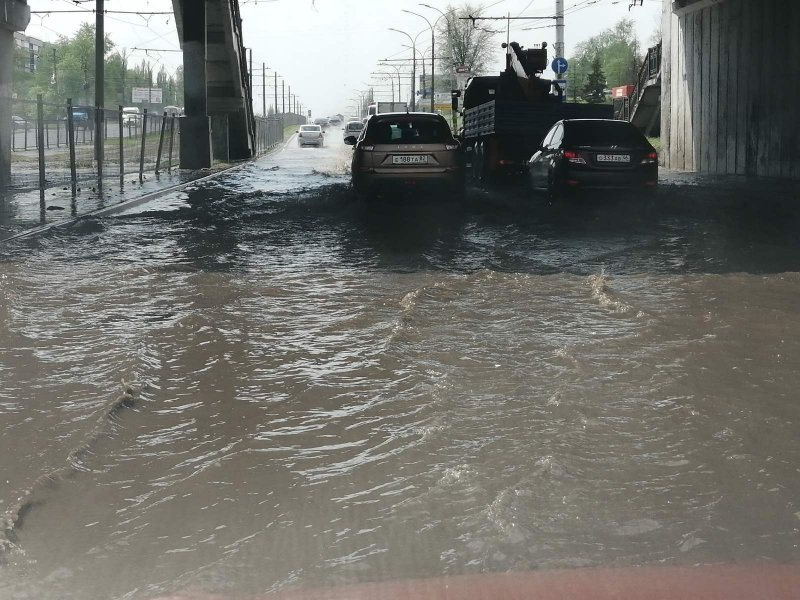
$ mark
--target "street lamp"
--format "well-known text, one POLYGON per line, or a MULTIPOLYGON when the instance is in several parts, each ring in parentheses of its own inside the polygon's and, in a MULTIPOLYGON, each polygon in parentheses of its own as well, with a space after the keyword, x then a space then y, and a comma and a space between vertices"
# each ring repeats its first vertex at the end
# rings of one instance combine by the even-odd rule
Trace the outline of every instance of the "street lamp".
POLYGON ((392 102, 394 103, 395 99, 394 88, 394 80, 391 73, 381 72, 374 72, 370 74, 374 76, 379 75, 385 77, 381 81, 385 80, 387 76, 391 84, 392 102))
POLYGON ((383 62, 379 62, 380 66, 386 66, 395 69, 397 75, 398 83, 398 100, 402 102, 401 80, 400 67, 395 65, 383 62))
MULTIPOLYGON (((433 24, 424 16, 418 13, 406 9, 402 9, 403 12, 417 16, 425 20, 431 31, 431 96, 430 109, 431 113, 435 113, 435 35, 435 23, 433 24)), ((438 23, 438 21, 441 17, 435 21, 438 23)))
MULTIPOLYGON (((407 36, 412 41, 412 58, 413 56, 412 65, 412 79, 411 102, 411 110, 416 111, 416 39, 406 32, 395 28, 389 28, 389 30, 400 33, 407 36)), ((418 37, 421 34, 417 34, 418 37)))

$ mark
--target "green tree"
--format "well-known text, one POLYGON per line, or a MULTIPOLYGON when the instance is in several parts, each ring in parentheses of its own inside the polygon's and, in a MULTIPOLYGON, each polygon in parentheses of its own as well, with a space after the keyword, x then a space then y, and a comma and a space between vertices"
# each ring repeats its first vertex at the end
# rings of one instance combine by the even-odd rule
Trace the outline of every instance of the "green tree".
POLYGON ((607 29, 577 45, 575 53, 570 59, 570 71, 568 75, 573 101, 587 87, 588 77, 594 72, 593 63, 598 58, 602 69, 606 77, 606 86, 611 87, 635 83, 637 74, 643 58, 641 47, 635 33, 635 22, 630 19, 623 19, 611 28, 607 29))
POLYGON ((586 83, 583 89, 583 98, 590 103, 602 103, 606 101, 606 96, 605 92, 606 86, 606 77, 602 67, 601 59, 598 54, 592 62, 592 71, 587 75, 586 83))
MULTIPOLYGON (((94 26, 84 23, 71 38, 61 36, 56 43, 45 45, 40 51, 37 69, 30 80, 15 76, 14 91, 22 98, 33 100, 39 92, 43 95, 45 102, 62 104, 66 98, 72 98, 74 103, 94 103, 94 26)), ((113 43, 107 35, 104 43, 106 54, 112 50, 113 43)))

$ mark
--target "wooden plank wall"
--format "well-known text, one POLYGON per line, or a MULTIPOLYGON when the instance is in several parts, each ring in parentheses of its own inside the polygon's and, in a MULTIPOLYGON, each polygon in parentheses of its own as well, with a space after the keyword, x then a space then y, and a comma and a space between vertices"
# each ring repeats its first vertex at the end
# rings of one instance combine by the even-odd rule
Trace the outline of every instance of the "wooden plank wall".
POLYGON ((797 100, 800 96, 800 4, 793 0, 730 0, 679 16, 672 14, 670 0, 665 0, 662 22, 663 50, 662 91, 662 162, 667 168, 723 174, 752 175, 800 179, 800 117, 797 100))

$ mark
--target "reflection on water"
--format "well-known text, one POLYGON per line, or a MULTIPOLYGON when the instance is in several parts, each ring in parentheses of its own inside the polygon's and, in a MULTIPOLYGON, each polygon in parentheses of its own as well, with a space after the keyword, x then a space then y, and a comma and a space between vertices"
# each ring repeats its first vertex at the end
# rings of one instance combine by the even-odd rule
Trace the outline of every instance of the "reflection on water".
POLYGON ((797 209, 786 203, 758 213, 720 193, 699 209, 701 191, 665 190, 657 208, 622 202, 545 208, 513 190, 473 191, 466 208, 422 197, 412 205, 364 205, 351 198, 339 148, 324 149, 313 173, 298 149, 278 156, 278 170, 249 166, 217 185, 193 189, 169 206, 141 210, 3 250, 0 279, 0 437, 13 454, 0 461, 0 509, 4 514, 0 597, 73 598, 146 598, 185 589, 227 593, 256 593, 299 585, 321 585, 516 569, 670 563, 798 561, 797 376, 800 341, 797 209))

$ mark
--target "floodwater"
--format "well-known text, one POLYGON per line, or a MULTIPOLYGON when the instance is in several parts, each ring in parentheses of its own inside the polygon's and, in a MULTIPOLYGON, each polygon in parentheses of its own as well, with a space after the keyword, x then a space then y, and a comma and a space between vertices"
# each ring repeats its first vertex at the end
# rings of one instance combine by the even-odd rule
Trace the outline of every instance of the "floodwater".
POLYGON ((348 190, 348 152, 333 128, 326 149, 287 148, 209 183, 118 215, 0 248, 0 575, 0 599, 147 599, 185 591, 245 595, 293 588, 515 570, 670 564, 790 562, 800 561, 800 311, 800 207, 796 190, 677 183, 663 188, 654 204, 605 198, 552 208, 516 189, 471 190, 465 207, 417 193, 413 202, 388 198, 365 206, 348 190))

